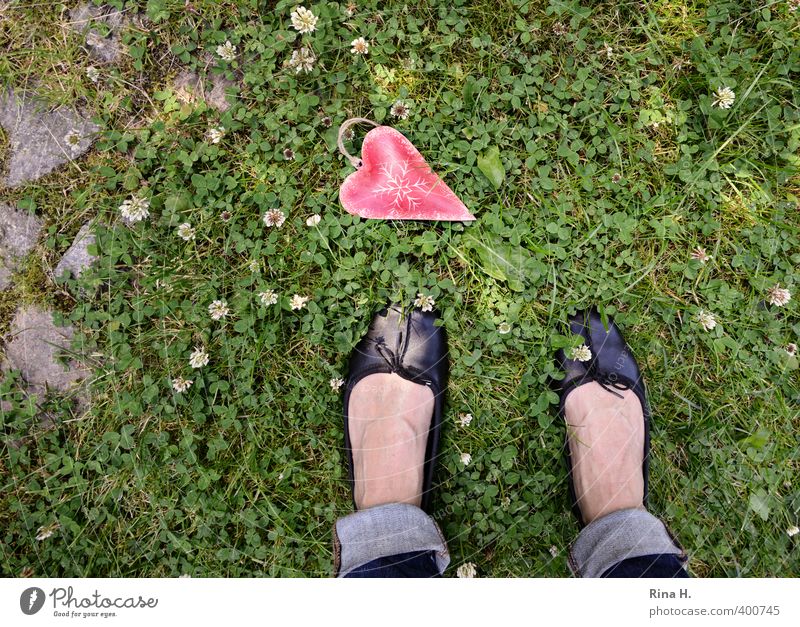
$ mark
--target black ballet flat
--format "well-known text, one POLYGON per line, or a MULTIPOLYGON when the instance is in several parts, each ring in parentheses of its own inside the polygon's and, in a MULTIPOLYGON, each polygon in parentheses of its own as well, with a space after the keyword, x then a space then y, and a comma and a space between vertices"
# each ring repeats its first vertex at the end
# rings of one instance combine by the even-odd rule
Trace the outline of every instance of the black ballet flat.
POLYGON ((354 476, 352 450, 349 433, 349 399, 355 385, 368 375, 379 373, 395 373, 405 379, 429 387, 434 395, 434 408, 428 435, 423 476, 423 489, 421 509, 429 513, 431 501, 435 461, 438 453, 448 372, 448 353, 445 328, 433 326, 438 314, 414 309, 404 314, 399 304, 389 304, 375 315, 366 334, 356 346, 350 358, 349 373, 345 384, 343 398, 345 448, 348 460, 349 479, 354 496, 354 476))
MULTIPOLYGON (((568 358, 563 349, 556 353, 556 365, 565 375, 564 379, 552 382, 560 398, 558 414, 566 424, 565 402, 569 393, 583 384, 597 382, 610 393, 622 397, 620 391, 631 390, 636 394, 642 406, 644 421, 643 481, 644 485, 643 507, 647 507, 649 488, 650 410, 640 369, 619 329, 612 319, 608 318, 609 329, 604 328, 599 312, 594 308, 587 311, 581 311, 568 319, 571 334, 582 336, 591 353, 591 360, 583 362, 568 358)), ((573 479, 573 473, 569 442, 565 440, 565 455, 569 479, 569 491, 573 511, 581 526, 585 525, 577 500, 573 479)))

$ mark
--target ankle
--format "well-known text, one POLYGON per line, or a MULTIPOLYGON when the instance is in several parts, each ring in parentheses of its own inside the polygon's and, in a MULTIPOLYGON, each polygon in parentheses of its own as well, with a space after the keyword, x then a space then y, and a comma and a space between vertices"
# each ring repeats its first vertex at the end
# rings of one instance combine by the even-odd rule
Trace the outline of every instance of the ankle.
POLYGON ((357 442, 353 442, 354 458, 354 498, 356 506, 360 509, 391 503, 407 503, 418 506, 421 501, 422 483, 422 475, 415 458, 420 448, 420 442, 426 433, 420 433, 413 421, 405 417, 390 417, 367 422, 361 426, 361 439, 357 442))
POLYGON ((354 387, 349 404, 349 431, 353 461, 354 501, 357 508, 361 509, 389 503, 406 503, 418 506, 422 503, 422 493, 425 453, 434 403, 432 391, 427 387, 405 380, 395 374, 376 374, 367 376, 354 387))
POLYGON ((587 525, 595 521, 615 512, 625 510, 638 509, 645 510, 642 499, 630 498, 623 498, 606 503, 598 508, 595 504, 585 503, 585 499, 577 501, 584 521, 587 525))
POLYGON ((613 395, 596 383, 591 383, 572 391, 565 401, 565 414, 568 425, 568 435, 572 464, 572 478, 578 505, 585 523, 589 523, 613 512, 625 509, 643 508, 644 490, 643 464, 644 446, 644 421, 641 403, 633 391, 624 391, 621 398, 613 395))

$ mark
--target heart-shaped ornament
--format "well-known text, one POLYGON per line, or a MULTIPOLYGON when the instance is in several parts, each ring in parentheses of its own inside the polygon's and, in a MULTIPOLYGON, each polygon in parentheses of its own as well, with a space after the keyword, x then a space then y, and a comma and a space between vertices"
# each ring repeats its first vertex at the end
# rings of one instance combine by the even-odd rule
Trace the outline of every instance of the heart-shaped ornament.
POLYGON ((413 144, 397 130, 386 126, 377 126, 366 134, 362 145, 360 161, 349 156, 340 144, 340 148, 358 168, 346 178, 340 188, 340 202, 349 213, 372 219, 459 221, 471 221, 476 219, 441 178, 433 171, 413 144))

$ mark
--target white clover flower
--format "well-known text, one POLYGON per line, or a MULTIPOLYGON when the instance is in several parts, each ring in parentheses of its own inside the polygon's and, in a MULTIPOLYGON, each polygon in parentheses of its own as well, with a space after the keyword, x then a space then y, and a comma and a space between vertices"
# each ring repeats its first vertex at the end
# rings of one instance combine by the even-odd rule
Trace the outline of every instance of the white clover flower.
POLYGON ((73 128, 65 135, 63 139, 64 143, 70 150, 72 154, 79 152, 80 148, 81 136, 78 130, 73 128))
POLYGON ((410 111, 411 105, 408 103, 399 100, 394 103, 390 109, 390 114, 395 117, 402 120, 406 120, 410 115, 410 111))
POLYGON ((259 271, 260 267, 258 260, 251 260, 248 265, 250 272, 255 273, 259 271))
POLYGON ((262 304, 267 306, 276 304, 278 301, 278 297, 277 293, 273 290, 267 290, 259 293, 259 299, 262 304))
POLYGON ((790 343, 788 344, 787 344, 784 350, 790 357, 796 355, 798 347, 795 343, 790 343))
POLYGON ((713 313, 705 311, 701 309, 697 314, 696 319, 699 325, 706 331, 710 331, 714 329, 717 325, 717 321, 713 313))
POLYGON ((553 33, 557 36, 562 36, 567 34, 568 30, 566 26, 561 22, 557 22, 553 24, 552 29, 553 33))
POLYGON ((206 366, 209 362, 209 357, 206 351, 201 347, 195 347, 195 351, 191 353, 189 360, 189 364, 192 368, 197 369, 206 366))
POLYGON ((780 307, 785 306, 791 299, 791 294, 789 290, 781 287, 777 284, 769 289, 767 295, 767 299, 770 304, 780 307))
POLYGON ((341 378, 332 378, 329 382, 330 386, 333 391, 338 391, 344 384, 344 380, 341 378))
POLYGON ((416 298, 414 302, 414 306, 420 308, 424 312, 428 312, 432 311, 435 305, 435 301, 433 297, 429 295, 425 295, 422 293, 418 293, 416 298))
POLYGON ((210 143, 217 144, 221 141, 225 134, 225 128, 222 126, 208 128, 206 135, 210 143))
POLYGON ((148 217, 149 217, 149 201, 150 200, 133 195, 130 199, 125 200, 120 206, 119 209, 122 216, 126 221, 133 223, 138 222, 148 217))
POLYGON ((286 217, 284 213, 279 209, 271 209, 266 212, 263 217, 263 221, 266 226, 271 227, 276 226, 274 227, 280 228, 285 221, 286 217))
POLYGON ((225 318, 231 312, 225 300, 214 300, 208 307, 209 314, 213 320, 219 320, 225 318))
POLYGON ((195 230, 190 223, 186 222, 179 225, 176 232, 179 237, 186 241, 190 241, 195 239, 195 230))
POLYGON ((797 527, 799 526, 792 526, 786 530, 787 536, 792 537, 800 533, 800 528, 797 527))
POLYGON ((509 333, 512 329, 511 325, 507 322, 503 322, 498 325, 497 330, 499 334, 504 335, 509 333))
POLYGON ((553 558, 555 558, 559 555, 559 551, 557 547, 554 545, 552 545, 549 550, 550 553, 553 558))
POLYGON ((603 46, 600 50, 599 54, 604 55, 605 55, 607 59, 612 59, 613 57, 613 49, 608 43, 604 42, 603 46))
POLYGON ((364 55, 368 54, 369 45, 367 41, 364 37, 358 37, 351 42, 351 53, 358 55, 364 55))
POLYGON ((315 31, 318 19, 311 11, 300 5, 295 11, 292 11, 290 15, 293 28, 302 34, 307 34, 315 31))
POLYGON ((43 541, 51 537, 55 532, 51 529, 45 529, 41 526, 37 531, 36 541, 43 541))
POLYGON ((356 3, 352 2, 351 2, 345 7, 344 11, 347 16, 348 17, 352 17, 355 13, 357 9, 356 3))
POLYGON ((100 77, 100 72, 96 67, 92 66, 88 66, 86 69, 86 75, 88 79, 94 83, 97 83, 100 77))
POLYGON ((311 48, 303 47, 298 50, 293 51, 290 59, 288 62, 288 66, 295 71, 296 75, 302 72, 308 73, 312 71, 317 58, 311 48))
POLYGON ((53 536, 55 532, 60 528, 60 524, 56 522, 49 525, 40 527, 37 530, 36 540, 41 542, 53 536))
POLYGON ((459 413, 458 419, 460 427, 465 427, 469 426, 473 419, 472 413, 459 413))
POLYGON ((319 214, 315 214, 311 216, 306 220, 306 222, 307 226, 312 227, 317 226, 321 221, 321 217, 319 214))
POLYGON ((236 57, 237 47, 230 42, 231 41, 227 41, 221 45, 216 48, 217 55, 223 60, 227 62, 233 61, 236 57))
POLYGON ((472 458, 471 454, 467 453, 462 453, 460 457, 460 460, 463 465, 466 466, 470 464, 472 460, 472 458))
POLYGON ((475 564, 471 562, 466 563, 458 567, 457 572, 457 578, 475 578, 477 575, 477 569, 475 564))
POLYGON ((728 109, 733 105, 735 98, 735 93, 730 87, 719 87, 715 93, 714 99, 712 104, 722 109, 728 109))
POLYGON ((592 353, 588 346, 582 344, 579 346, 573 347, 570 352, 570 359, 581 362, 585 362, 591 360, 592 356, 592 353))
POLYGON ((188 380, 184 378, 179 376, 172 380, 172 387, 176 393, 182 393, 188 390, 193 384, 193 380, 188 380))
POLYGON ((708 255, 706 251, 703 247, 696 247, 691 254, 692 259, 704 264, 711 260, 712 256, 708 255))
POLYGON ((310 299, 310 297, 306 297, 298 295, 299 294, 294 294, 290 301, 290 306, 292 310, 299 310, 303 308, 310 299))

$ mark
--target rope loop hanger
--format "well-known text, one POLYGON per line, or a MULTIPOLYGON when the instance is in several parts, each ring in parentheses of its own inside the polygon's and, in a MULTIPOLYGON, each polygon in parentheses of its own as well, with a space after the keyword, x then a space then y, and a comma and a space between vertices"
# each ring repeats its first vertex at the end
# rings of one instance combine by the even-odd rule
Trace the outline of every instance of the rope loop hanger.
POLYGON ((378 128, 379 124, 369 119, 357 117, 348 119, 341 125, 338 132, 337 145, 339 150, 356 169, 359 169, 363 164, 361 159, 350 154, 344 146, 344 135, 349 128, 356 124, 368 124, 378 128))

